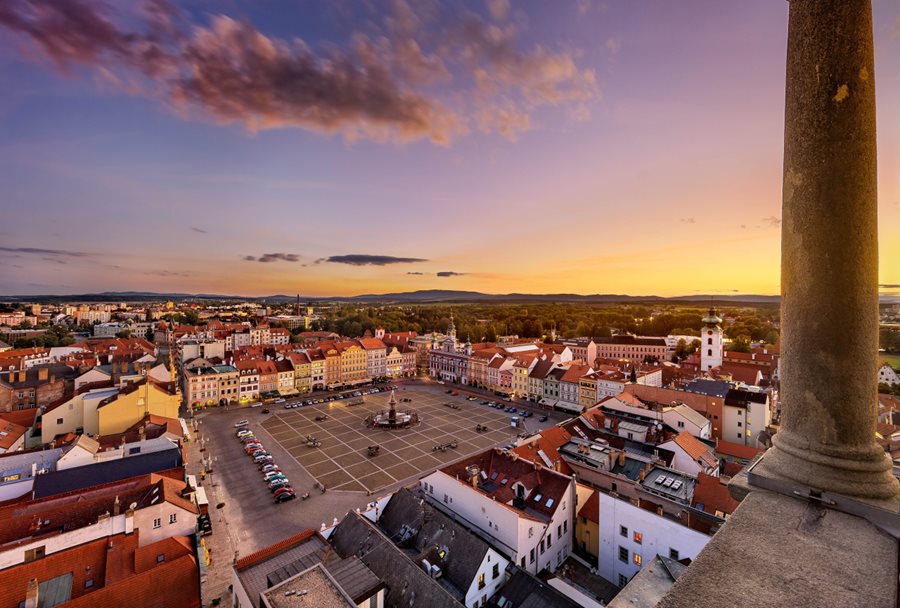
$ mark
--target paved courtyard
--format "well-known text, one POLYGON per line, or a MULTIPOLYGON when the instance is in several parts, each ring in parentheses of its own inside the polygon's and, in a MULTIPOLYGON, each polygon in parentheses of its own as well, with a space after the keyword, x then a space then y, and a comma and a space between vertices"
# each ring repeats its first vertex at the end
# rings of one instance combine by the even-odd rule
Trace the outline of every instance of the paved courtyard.
POLYGON ((389 392, 367 395, 365 403, 353 406, 341 401, 288 410, 278 409, 260 425, 312 476, 330 491, 368 492, 374 493, 386 487, 515 437, 519 430, 510 426, 510 414, 465 399, 463 395, 455 397, 432 388, 407 387, 396 392, 398 411, 415 410, 422 421, 411 428, 392 431, 368 428, 363 421, 371 414, 388 409, 389 392), (444 451, 433 451, 434 446, 447 443, 456 439, 457 448, 444 451), (305 439, 308 434, 321 441, 321 447, 308 447, 305 439), (373 445, 380 445, 380 454, 368 457, 367 448, 373 445), (476 425, 487 426, 488 432, 476 432, 476 425), (327 414, 327 420, 316 422, 315 417, 327 414), (452 403, 460 409, 449 408, 446 403, 452 403))

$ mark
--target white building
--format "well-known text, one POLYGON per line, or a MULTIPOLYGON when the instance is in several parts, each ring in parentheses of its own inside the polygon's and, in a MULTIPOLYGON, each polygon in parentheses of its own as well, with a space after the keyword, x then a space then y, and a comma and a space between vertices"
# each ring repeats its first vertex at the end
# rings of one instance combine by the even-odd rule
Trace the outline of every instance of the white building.
POLYGON ((616 498, 604 492, 599 492, 599 574, 604 578, 622 587, 658 554, 677 560, 696 557, 710 539, 709 535, 692 529, 673 519, 634 505, 629 501, 616 498))
POLYGON ((719 473, 717 457, 711 448, 685 430, 671 440, 663 443, 657 447, 672 451, 674 455, 671 467, 695 477, 702 473, 717 477, 719 473))
POLYGON ((729 442, 758 448, 757 439, 759 433, 767 428, 771 422, 771 411, 768 392, 737 389, 731 389, 727 393, 723 404, 722 439, 729 442))
POLYGON ((437 506, 453 513, 468 527, 476 528, 491 539, 491 544, 507 558, 534 575, 544 569, 555 571, 571 553, 575 502, 575 483, 569 477, 500 450, 490 450, 438 470, 420 481, 422 487, 437 506))
POLYGON ((886 384, 892 386, 900 383, 900 376, 888 363, 884 363, 879 369, 878 374, 878 384, 886 384))
POLYGON ((724 353, 723 335, 723 331, 721 327, 722 320, 717 314, 715 308, 710 308, 707 316, 702 319, 704 326, 701 332, 701 345, 700 350, 701 366, 700 370, 704 372, 722 365, 724 353))

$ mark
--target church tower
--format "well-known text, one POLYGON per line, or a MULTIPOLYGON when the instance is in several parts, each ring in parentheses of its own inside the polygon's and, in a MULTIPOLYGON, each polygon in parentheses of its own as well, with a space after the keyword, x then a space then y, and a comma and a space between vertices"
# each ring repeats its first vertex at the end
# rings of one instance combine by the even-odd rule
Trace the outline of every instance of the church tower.
POLYGON ((454 323, 452 311, 450 314, 450 320, 447 333, 456 342, 456 331, 454 323))
POLYGON ((723 331, 721 327, 722 319, 718 316, 715 308, 711 307, 708 312, 708 315, 702 319, 704 326, 701 331, 701 345, 700 350, 701 358, 701 371, 705 372, 713 368, 721 366, 723 362, 723 331))

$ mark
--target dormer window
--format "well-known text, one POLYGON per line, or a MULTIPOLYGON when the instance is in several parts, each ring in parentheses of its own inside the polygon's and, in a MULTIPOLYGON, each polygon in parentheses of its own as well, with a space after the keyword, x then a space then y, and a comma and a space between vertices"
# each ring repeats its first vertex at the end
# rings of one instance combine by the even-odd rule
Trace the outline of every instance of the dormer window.
POLYGON ((537 502, 541 501, 542 495, 541 493, 537 493, 534 497, 534 501, 537 502))

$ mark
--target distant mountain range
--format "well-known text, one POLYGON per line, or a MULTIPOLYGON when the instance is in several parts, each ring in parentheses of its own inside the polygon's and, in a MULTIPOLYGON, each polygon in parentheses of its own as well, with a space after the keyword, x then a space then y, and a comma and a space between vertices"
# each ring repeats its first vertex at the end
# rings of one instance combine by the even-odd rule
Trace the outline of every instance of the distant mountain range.
MULTIPOLYGON (((596 294, 588 295, 568 293, 542 294, 513 293, 509 294, 491 294, 474 291, 450 290, 417 290, 419 291, 378 294, 366 294, 353 296, 316 297, 300 295, 301 302, 387 302, 410 303, 547 303, 556 302, 589 303, 688 302, 704 303, 708 302, 757 304, 778 303, 781 296, 747 294, 743 295, 702 294, 682 296, 666 297, 652 295, 638 296, 619 294, 596 294)), ((128 301, 201 299, 206 300, 239 300, 263 302, 284 302, 295 301, 297 296, 281 294, 259 297, 249 297, 219 294, 200 294, 124 291, 83 294, 55 295, 0 296, 0 299, 34 301, 98 301, 121 300, 128 301)))

